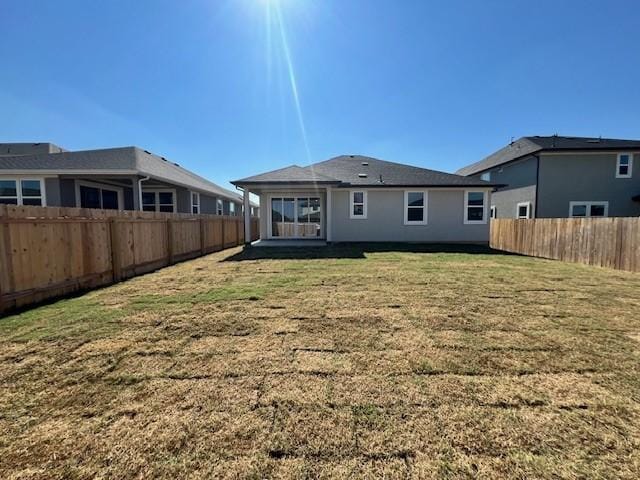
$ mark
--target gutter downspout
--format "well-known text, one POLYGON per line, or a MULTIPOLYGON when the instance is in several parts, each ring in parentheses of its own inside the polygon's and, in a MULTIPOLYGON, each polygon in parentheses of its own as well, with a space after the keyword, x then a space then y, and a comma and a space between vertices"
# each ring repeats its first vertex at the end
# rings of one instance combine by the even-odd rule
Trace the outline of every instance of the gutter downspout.
POLYGON ((539 153, 538 155, 534 155, 537 161, 536 170, 536 180, 535 195, 535 199, 534 218, 538 218, 539 195, 539 190, 540 168, 540 158, 539 153))
POLYGON ((146 176, 138 179, 138 190, 139 210, 143 212, 142 195, 142 182, 150 179, 150 176, 146 176))

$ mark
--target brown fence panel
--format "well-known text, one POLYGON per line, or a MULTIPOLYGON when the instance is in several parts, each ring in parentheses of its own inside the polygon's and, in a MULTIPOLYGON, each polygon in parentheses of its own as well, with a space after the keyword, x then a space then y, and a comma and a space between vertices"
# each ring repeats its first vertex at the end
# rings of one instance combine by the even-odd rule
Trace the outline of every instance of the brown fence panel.
MULTIPOLYGON (((57 207, 31 207, 0 205, 0 313, 8 310, 79 290, 94 288, 157 269, 177 262, 241 244, 244 239, 244 221, 242 217, 177 214, 131 211, 112 211, 57 207)), ((258 219, 252 219, 252 238, 259 238, 258 219)))
POLYGON ((640 271, 640 218, 572 218, 550 219, 499 219, 491 221, 491 247, 499 250, 539 257, 631 271, 640 271))

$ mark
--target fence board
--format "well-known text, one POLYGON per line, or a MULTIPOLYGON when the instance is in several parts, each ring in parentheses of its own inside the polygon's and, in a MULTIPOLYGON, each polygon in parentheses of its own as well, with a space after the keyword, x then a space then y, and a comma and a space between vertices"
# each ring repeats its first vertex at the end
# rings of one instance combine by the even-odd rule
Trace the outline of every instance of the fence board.
MULTIPOLYGON (((242 244, 244 237, 243 217, 177 214, 131 211, 113 211, 58 207, 14 206, 0 205, 0 313, 8 310, 79 290, 93 288, 151 271, 178 261, 242 244)), ((252 220, 252 240, 259 239, 258 218, 252 220)))
POLYGON ((630 271, 640 272, 640 218, 570 218, 548 219, 497 219, 491 221, 491 247, 500 250, 527 255, 630 271))

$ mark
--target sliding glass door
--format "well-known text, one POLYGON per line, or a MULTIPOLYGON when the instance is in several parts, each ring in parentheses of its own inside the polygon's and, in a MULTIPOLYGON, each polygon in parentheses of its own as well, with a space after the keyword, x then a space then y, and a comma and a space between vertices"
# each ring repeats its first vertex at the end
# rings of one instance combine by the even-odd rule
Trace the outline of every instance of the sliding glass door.
POLYGON ((273 197, 271 200, 271 236, 277 238, 317 238, 321 236, 321 206, 319 197, 273 197))

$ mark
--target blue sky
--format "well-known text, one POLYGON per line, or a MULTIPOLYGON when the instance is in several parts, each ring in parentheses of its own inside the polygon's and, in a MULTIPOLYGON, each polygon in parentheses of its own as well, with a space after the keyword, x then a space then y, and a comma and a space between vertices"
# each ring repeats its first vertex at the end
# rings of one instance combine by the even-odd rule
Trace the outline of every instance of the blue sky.
POLYGON ((556 1, 294 0, 117 0, 102 1, 0 0, 0 56, 3 65, 0 77, 0 141, 50 141, 73 150, 134 144, 163 155, 222 185, 237 178, 295 163, 302 165, 341 154, 360 154, 447 171, 481 159, 516 136, 552 134, 640 138, 640 1, 556 1))

